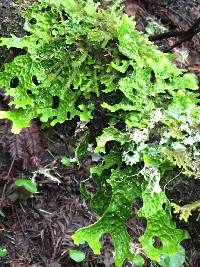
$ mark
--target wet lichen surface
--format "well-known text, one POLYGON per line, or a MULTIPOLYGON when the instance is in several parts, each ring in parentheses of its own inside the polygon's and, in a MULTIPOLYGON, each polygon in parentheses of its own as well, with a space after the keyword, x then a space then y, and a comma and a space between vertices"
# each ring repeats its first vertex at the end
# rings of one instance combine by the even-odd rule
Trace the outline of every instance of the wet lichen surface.
MULTIPOLYGON (((4 144, 0 143, 1 155, 0 177, 6 177, 0 181, 0 200, 2 212, 0 220, 0 245, 3 244, 8 248, 8 257, 0 259, 1 267, 12 266, 53 266, 51 267, 68 266, 104 266, 109 267, 114 266, 113 259, 112 244, 109 237, 104 237, 102 241, 104 247, 102 256, 94 256, 85 244, 81 248, 85 249, 87 256, 87 261, 80 264, 76 264, 70 260, 66 251, 74 246, 70 237, 76 229, 90 223, 96 219, 94 214, 91 214, 80 196, 80 182, 88 177, 89 173, 89 168, 94 164, 89 157, 86 159, 82 168, 73 167, 68 171, 53 161, 55 156, 62 155, 69 151, 69 139, 73 132, 72 128, 70 133, 69 125, 66 122, 64 125, 58 126, 48 130, 39 130, 42 142, 42 153, 43 165, 49 169, 53 170, 53 174, 63 181, 61 185, 53 184, 48 184, 48 179, 41 179, 40 183, 41 187, 40 192, 36 198, 28 198, 24 194, 22 198, 13 191, 11 184, 16 175, 20 175, 25 176, 35 170, 24 171, 20 162, 16 162, 13 169, 13 165, 12 158, 9 154, 4 144)), ((12 1, 6 0, 2 0, 0 4, 0 36, 6 37, 11 35, 22 36, 27 33, 22 29, 24 21, 21 15, 28 6, 35 2, 34 0, 18 0, 12 1)), ((200 264, 200 236, 199 215, 196 211, 187 223, 179 221, 178 216, 174 216, 178 226, 188 231, 192 239, 183 242, 186 252, 186 267, 198 267, 200 264)), ((189 182, 183 178, 173 182, 166 187, 166 192, 170 200, 180 205, 183 205, 198 200, 200 195, 200 180, 194 180, 189 182)), ((191 12, 182 16, 186 19, 180 19, 180 13, 185 12, 185 8, 179 9, 177 17, 169 11, 169 15, 164 17, 165 24, 172 24, 173 19, 175 20, 174 24, 182 23, 182 27, 187 23, 192 23, 191 18, 191 12)), ((0 68, 2 68, 4 63, 11 61, 15 56, 24 52, 16 49, 7 49, 1 46, 0 51, 0 68)), ((127 224, 130 233, 134 238, 139 232, 141 233, 145 224, 141 221, 130 220, 127 224)), ((148 6, 147 0, 140 7, 151 15, 162 17, 162 8, 156 10, 148 6)), ((191 1, 188 1, 189 10, 193 9, 198 15, 199 5, 197 1, 192 4, 191 1)), ((0 108, 2 109, 4 98, 2 89, 0 87, 0 108)), ((171 9, 176 9, 177 1, 169 1, 171 9)), ((131 5, 138 5, 139 1, 126 1, 131 5)), ((162 6, 166 6, 166 1, 157 1, 162 6)), ((187 5, 186 1, 180 1, 183 5, 187 5)), ((139 17, 139 22, 144 18, 139 17)), ((150 266, 149 262, 144 266, 150 266)))

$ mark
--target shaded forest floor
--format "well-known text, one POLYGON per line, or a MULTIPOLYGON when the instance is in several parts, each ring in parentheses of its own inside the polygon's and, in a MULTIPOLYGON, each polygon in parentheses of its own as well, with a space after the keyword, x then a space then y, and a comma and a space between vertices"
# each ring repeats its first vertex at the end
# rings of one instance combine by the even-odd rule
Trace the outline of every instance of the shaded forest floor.
MULTIPOLYGON (((80 182, 88 178, 90 167, 96 165, 98 160, 91 150, 86 157, 81 168, 74 163, 71 167, 67 168, 61 164, 62 156, 74 157, 73 147, 74 139, 79 139, 79 133, 83 130, 77 120, 50 128, 42 128, 38 121, 33 122, 30 128, 23 130, 19 136, 12 135, 10 131, 10 123, 5 120, 0 122, 0 245, 4 245, 8 251, 8 257, 0 259, 0 266, 4 267, 8 266, 17 267, 31 266, 40 267, 100 266, 113 267, 113 261, 112 244, 110 238, 105 236, 102 240, 103 248, 101 256, 95 256, 85 244, 81 247, 86 253, 86 260, 82 264, 77 264, 68 257, 68 250, 74 247, 71 237, 75 230, 97 220, 96 215, 91 212, 81 197, 80 190, 80 182), (39 193, 33 196, 14 187, 13 182, 16 178, 27 177, 32 177, 35 176, 38 184, 39 193)), ((169 1, 162 0, 146 1, 126 0, 124 11, 129 15, 136 17, 137 29, 152 34, 152 40, 164 51, 170 51, 179 55, 174 64, 194 72, 200 77, 200 33, 190 32, 191 28, 200 16, 200 2, 187 0, 169 1), (166 38, 161 33, 164 30, 171 33, 172 37, 166 38), (177 29, 182 35, 173 34, 177 29)), ((8 36, 12 33, 21 36, 25 34, 23 30, 23 20, 19 15, 33 0, 2 0, 0 4, 0 36, 8 36)), ((174 217, 179 227, 186 229, 191 234, 191 239, 183 242, 187 257, 185 267, 200 267, 200 225, 197 212, 193 214, 188 223, 180 222, 178 218, 174 217)), ((181 205, 200 199, 200 180, 194 180, 189 181, 180 181, 176 184, 167 186, 166 192, 171 200, 181 205)), ((142 221, 131 219, 127 222, 128 229, 133 238, 137 238, 144 230, 142 221)), ((9 61, 19 52, 15 49, 7 50, 1 47, 0 54, 0 66, 9 61)), ((101 111, 95 115, 91 126, 95 134, 102 128, 101 122, 103 121, 101 111)), ((0 90, 0 110, 7 110, 9 99, 0 90)), ((145 266, 152 266, 147 262, 145 266)), ((95 185, 91 184, 92 191, 95 185)), ((200 32, 200 22, 198 26, 200 32)))

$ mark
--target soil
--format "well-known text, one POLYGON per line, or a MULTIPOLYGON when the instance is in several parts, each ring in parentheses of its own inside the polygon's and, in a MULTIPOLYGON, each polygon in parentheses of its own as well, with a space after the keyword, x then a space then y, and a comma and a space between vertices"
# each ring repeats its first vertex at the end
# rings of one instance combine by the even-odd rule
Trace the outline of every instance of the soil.
MULTIPOLYGON (((74 134, 78 138, 81 125, 76 120, 49 128, 42 127, 38 121, 32 122, 31 127, 22 131, 18 137, 10 133, 10 123, 5 120, 0 122, 0 231, 0 245, 4 244, 8 251, 8 256, 0 259, 0 266, 23 267, 29 266, 36 267, 68 267, 72 266, 93 267, 100 266, 113 267, 113 247, 110 239, 107 235, 102 238, 103 249, 101 256, 95 256, 86 245, 81 245, 81 249, 86 252, 86 260, 79 264, 69 259, 68 250, 74 247, 71 237, 75 230, 97 220, 96 215, 90 211, 80 194, 80 183, 89 177, 89 168, 97 164, 97 159, 89 152, 80 169, 74 163, 71 167, 67 168, 60 163, 61 156, 74 156, 73 151, 74 134), (21 177, 33 177, 33 174, 38 184, 38 193, 33 196, 24 191, 13 186, 15 179, 21 177)), ((170 50, 186 57, 181 57, 175 62, 178 66, 186 68, 200 76, 200 34, 196 34, 187 39, 187 32, 200 16, 200 4, 198 0, 177 0, 126 0, 124 11, 131 16, 135 16, 138 30, 143 31, 148 24, 149 18, 154 18, 171 32, 176 30, 184 32, 181 37, 173 36, 169 38, 161 38, 159 31, 154 34, 154 40, 161 50, 170 50), (172 50, 173 44, 178 44, 172 50)), ((23 27, 23 20, 20 14, 35 0, 1 0, 0 7, 0 36, 8 36, 13 33, 20 37, 25 34, 23 27)), ((200 267, 200 232, 199 213, 194 213, 187 224, 180 221, 174 216, 178 226, 189 231, 191 239, 183 242, 186 252, 186 260, 185 267, 200 267)), ((171 200, 179 204, 190 203, 200 198, 200 180, 187 180, 182 178, 166 187, 166 193, 171 200)), ((128 230, 134 239, 144 231, 144 222, 132 218, 127 223, 128 230)), ((22 51, 0 48, 0 67, 22 51)), ((0 110, 7 109, 9 100, 1 89, 0 94, 0 110)), ((98 112, 91 125, 97 133, 102 127, 99 122, 103 120, 98 112)), ((95 190, 94 185, 91 183, 91 190, 95 190)), ((144 266, 153 266, 147 262, 144 266)))

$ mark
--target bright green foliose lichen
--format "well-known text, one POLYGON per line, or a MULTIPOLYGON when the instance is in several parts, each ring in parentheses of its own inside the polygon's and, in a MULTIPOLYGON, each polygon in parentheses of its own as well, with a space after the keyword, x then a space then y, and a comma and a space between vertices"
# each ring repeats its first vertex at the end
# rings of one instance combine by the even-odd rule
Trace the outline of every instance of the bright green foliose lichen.
MULTIPOLYGON (((13 36, 1 39, 0 46, 23 48, 23 55, 17 56, 12 62, 5 64, 4 69, 0 74, 0 86, 5 88, 6 94, 11 96, 11 109, 0 113, 0 118, 9 118, 13 123, 13 132, 19 132, 23 127, 27 127, 32 119, 37 118, 52 125, 73 119, 76 115, 86 123, 92 120, 95 112, 100 107, 106 113, 107 126, 97 138, 95 151, 104 157, 101 165, 91 168, 91 174, 97 186, 96 194, 88 193, 83 184, 82 189, 91 207, 100 217, 96 223, 78 230, 73 236, 74 242, 78 244, 86 240, 95 253, 100 253, 101 246, 100 241, 103 234, 111 235, 115 249, 115 265, 121 267, 127 259, 138 265, 143 265, 143 255, 165 267, 171 264, 180 267, 184 260, 184 250, 179 243, 188 236, 184 231, 177 229, 171 218, 170 203, 163 190, 160 180, 169 181, 173 178, 173 171, 179 171, 188 176, 199 178, 200 107, 197 105, 199 101, 195 91, 198 87, 196 76, 178 68, 172 64, 172 56, 161 52, 142 34, 135 29, 135 22, 121 11, 116 4, 111 8, 103 9, 91 0, 69 0, 41 0, 32 6, 25 14, 25 29, 29 34, 21 38, 13 36), (146 218, 147 226, 143 235, 138 238, 141 248, 139 255, 127 230, 126 222, 132 215, 146 218), (136 214, 132 214, 132 204, 138 198, 142 200, 143 204, 136 214), (159 244, 155 245, 156 238, 159 244)), ((76 158, 80 166, 90 138, 90 124, 88 124, 88 132, 82 136, 76 150, 76 158)))
POLYGON ((117 38, 117 26, 119 23, 119 18, 108 10, 98 9, 98 5, 91 1, 75 4, 75 1, 47 1, 45 0, 32 6, 27 12, 25 16, 25 28, 30 35, 20 38, 13 36, 9 38, 2 38, 0 45, 5 45, 9 48, 14 47, 25 49, 26 54, 17 57, 11 62, 5 65, 5 70, 1 73, 0 80, 0 86, 6 88, 7 94, 13 97, 11 104, 15 106, 15 111, 10 111, 6 113, 1 113, 0 117, 6 117, 12 120, 13 124, 13 131, 19 132, 21 128, 28 127, 31 119, 38 117, 44 122, 50 121, 52 125, 63 122, 67 119, 71 119, 78 115, 85 121, 89 121, 91 117, 90 110, 93 111, 93 105, 89 101, 91 94, 99 95, 102 87, 111 86, 113 79, 116 78, 115 71, 111 68, 110 63, 117 52, 117 44, 109 45, 108 43, 117 38), (55 98, 59 99, 56 107, 53 102, 55 98))

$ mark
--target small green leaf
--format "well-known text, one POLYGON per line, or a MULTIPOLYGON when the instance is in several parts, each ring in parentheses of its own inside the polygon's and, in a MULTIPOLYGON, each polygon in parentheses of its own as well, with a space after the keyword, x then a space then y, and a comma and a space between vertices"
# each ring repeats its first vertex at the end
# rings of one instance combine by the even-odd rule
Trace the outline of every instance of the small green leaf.
POLYGON ((76 148, 75 153, 75 157, 77 161, 79 166, 80 166, 80 163, 84 157, 87 151, 89 140, 89 136, 87 131, 82 137, 79 143, 76 148))
POLYGON ((0 246, 0 258, 6 257, 8 252, 7 251, 7 250, 4 246, 0 246))
POLYGON ((76 262, 81 262, 85 260, 85 253, 79 250, 71 249, 69 251, 69 255, 71 259, 72 259, 76 262))
POLYGON ((65 156, 64 155, 61 159, 61 163, 67 167, 70 167, 71 163, 70 160, 71 159, 65 156))
POLYGON ((32 193, 36 193, 37 191, 37 186, 35 182, 29 179, 25 179, 21 178, 23 179, 18 179, 15 181, 15 185, 21 187, 25 187, 23 188, 30 192, 32 193))

